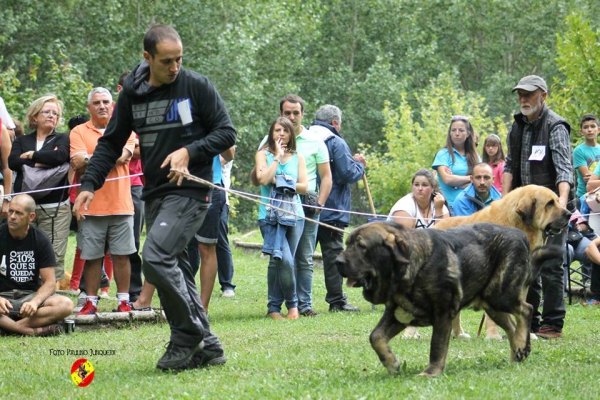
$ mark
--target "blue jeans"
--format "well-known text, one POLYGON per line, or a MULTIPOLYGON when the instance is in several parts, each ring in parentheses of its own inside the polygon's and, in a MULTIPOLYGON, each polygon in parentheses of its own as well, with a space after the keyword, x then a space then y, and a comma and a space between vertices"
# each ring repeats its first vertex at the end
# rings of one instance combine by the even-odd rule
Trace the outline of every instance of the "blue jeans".
POLYGON ((142 194, 143 186, 131 186, 131 193, 134 206, 134 224, 133 228, 134 232, 134 240, 137 251, 129 256, 131 268, 130 285, 129 289, 130 299, 133 302, 137 300, 141 291, 143 283, 142 276, 142 261, 139 254, 140 246, 140 237, 145 218, 144 209, 144 202, 141 198, 142 194))
POLYGON ((218 263, 218 277, 221 288, 222 291, 229 290, 234 290, 236 286, 232 282, 234 271, 232 253, 229 245, 228 232, 229 205, 224 204, 221 213, 218 231, 218 239, 216 251, 218 263))
MULTIPOLYGON (((268 312, 280 313, 282 304, 285 300, 287 310, 298 307, 298 298, 296 294, 296 283, 294 267, 294 257, 304 226, 304 220, 298 220, 295 226, 291 227, 287 227, 286 238, 282 247, 282 260, 275 260, 272 255, 269 260, 267 277, 268 289, 268 312)), ((259 220, 259 225, 264 236, 264 228, 267 223, 263 220, 259 220)))
MULTIPOLYGON (((305 220, 304 227, 296 253, 295 257, 296 265, 296 290, 298 298, 298 304, 299 312, 301 313, 312 309, 312 304, 311 297, 312 293, 313 271, 313 255, 315 250, 318 228, 319 224, 305 220)), ((318 220, 318 215, 311 217, 318 220)))

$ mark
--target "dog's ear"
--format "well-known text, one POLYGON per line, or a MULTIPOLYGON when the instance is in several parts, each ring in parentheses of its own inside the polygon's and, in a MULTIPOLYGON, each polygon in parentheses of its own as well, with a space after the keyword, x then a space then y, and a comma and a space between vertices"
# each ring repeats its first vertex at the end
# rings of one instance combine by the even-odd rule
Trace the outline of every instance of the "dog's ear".
POLYGON ((406 241, 400 235, 396 235, 392 233, 388 233, 384 241, 386 245, 391 249, 395 259, 397 263, 407 264, 410 262, 408 258, 408 245, 406 241))
POLYGON ((517 202, 516 213, 522 218, 523 222, 527 225, 532 225, 535 215, 536 207, 536 198, 529 196, 524 196, 517 202))

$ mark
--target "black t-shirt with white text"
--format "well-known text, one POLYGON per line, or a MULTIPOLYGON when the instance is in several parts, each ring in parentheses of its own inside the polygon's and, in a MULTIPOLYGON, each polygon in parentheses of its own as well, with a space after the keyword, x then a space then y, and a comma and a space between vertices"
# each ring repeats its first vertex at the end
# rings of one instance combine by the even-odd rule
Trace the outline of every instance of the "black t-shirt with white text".
POLYGON ((28 290, 37 291, 41 285, 41 281, 39 277, 39 271, 43 268, 54 267, 56 263, 55 257, 52 245, 47 235, 34 226, 30 226, 27 235, 24 239, 20 240, 15 239, 9 235, 8 225, 3 223, 0 227, 0 291, 9 291, 13 289, 28 290))

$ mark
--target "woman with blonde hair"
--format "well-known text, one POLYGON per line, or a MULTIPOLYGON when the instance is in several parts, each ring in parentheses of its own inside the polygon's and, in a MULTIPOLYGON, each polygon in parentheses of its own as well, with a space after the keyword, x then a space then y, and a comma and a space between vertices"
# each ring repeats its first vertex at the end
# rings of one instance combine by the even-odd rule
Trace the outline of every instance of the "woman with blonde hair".
MULTIPOLYGON (((24 171, 32 172, 64 166, 69 164, 70 144, 68 135, 57 132, 56 128, 61 124, 63 104, 54 94, 48 94, 37 99, 30 105, 27 111, 25 120, 27 126, 33 132, 15 138, 9 158, 9 167, 18 174, 14 184, 14 193, 23 192, 23 183, 24 171)), ((48 235, 53 245, 57 263, 55 269, 55 275, 57 282, 64 277, 64 259, 66 251, 71 215, 69 200, 67 171, 66 167, 64 174, 53 187, 47 190, 29 194, 36 200, 36 217, 34 221, 38 228, 48 235)))

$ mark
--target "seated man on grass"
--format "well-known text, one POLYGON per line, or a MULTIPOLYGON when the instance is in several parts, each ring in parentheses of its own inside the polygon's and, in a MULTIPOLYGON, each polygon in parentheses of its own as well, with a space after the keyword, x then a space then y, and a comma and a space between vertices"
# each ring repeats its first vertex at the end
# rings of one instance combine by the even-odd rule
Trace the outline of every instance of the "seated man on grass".
POLYGON ((22 335, 45 336, 60 334, 63 330, 61 325, 57 323, 72 313, 73 307, 72 301, 66 297, 55 294, 56 283, 54 268, 56 263, 52 244, 46 235, 31 224, 35 217, 35 202, 29 195, 18 195, 13 198, 9 205, 8 223, 0 225, 0 330, 22 335))

